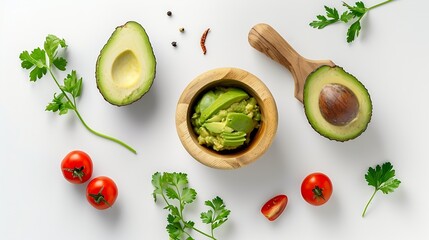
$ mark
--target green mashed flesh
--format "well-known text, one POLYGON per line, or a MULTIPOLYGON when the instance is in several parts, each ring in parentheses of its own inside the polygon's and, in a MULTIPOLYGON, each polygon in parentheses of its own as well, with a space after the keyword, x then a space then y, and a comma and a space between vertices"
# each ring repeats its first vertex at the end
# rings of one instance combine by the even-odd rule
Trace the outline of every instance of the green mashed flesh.
POLYGON ((260 109, 255 98, 249 96, 246 92, 241 89, 232 87, 228 88, 224 88, 218 87, 206 92, 201 98, 196 105, 191 120, 194 130, 198 137, 199 144, 212 148, 217 151, 229 150, 233 150, 250 143, 251 138, 251 134, 255 129, 259 128, 261 117, 260 109))

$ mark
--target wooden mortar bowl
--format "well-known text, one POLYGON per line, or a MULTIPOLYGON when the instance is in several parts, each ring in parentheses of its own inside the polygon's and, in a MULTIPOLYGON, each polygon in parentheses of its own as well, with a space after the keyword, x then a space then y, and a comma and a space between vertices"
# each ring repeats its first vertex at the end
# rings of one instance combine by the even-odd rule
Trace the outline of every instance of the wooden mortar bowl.
POLYGON ((278 121, 278 114, 275 101, 271 93, 264 83, 258 78, 252 74, 244 70, 235 68, 220 68, 208 71, 195 78, 184 90, 178 102, 176 112, 176 127, 178 135, 183 145, 190 155, 201 163, 212 168, 223 169, 236 169, 249 164, 256 160, 267 151, 271 144, 277 131, 278 121), (216 86, 237 87, 242 89, 256 99, 261 111, 261 120, 259 129, 257 129, 249 144, 243 148, 233 151, 218 152, 210 148, 203 146, 198 143, 197 136, 194 131, 190 120, 194 110, 194 106, 203 94, 216 86))

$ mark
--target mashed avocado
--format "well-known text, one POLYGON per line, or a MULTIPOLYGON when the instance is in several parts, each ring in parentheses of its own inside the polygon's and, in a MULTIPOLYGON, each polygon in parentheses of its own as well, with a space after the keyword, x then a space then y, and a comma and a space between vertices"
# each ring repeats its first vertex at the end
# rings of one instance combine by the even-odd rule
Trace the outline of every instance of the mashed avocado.
POLYGON ((253 130, 259 128, 259 124, 261 119, 261 115, 259 107, 255 98, 249 96, 246 92, 241 89, 232 87, 228 88, 217 87, 205 93, 198 102, 195 107, 195 111, 191 120, 194 130, 198 136, 199 144, 208 146, 217 151, 236 149, 250 142, 250 136, 253 130))

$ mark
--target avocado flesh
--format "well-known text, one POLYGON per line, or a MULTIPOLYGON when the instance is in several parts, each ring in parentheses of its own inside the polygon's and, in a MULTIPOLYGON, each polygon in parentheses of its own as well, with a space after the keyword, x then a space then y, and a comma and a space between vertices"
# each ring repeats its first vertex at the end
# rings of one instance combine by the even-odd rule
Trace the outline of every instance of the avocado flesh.
POLYGON ((352 75, 348 73, 338 66, 331 67, 329 66, 321 66, 307 77, 304 87, 304 103, 305 113, 310 124, 319 134, 332 140, 341 141, 345 141, 353 139, 362 134, 366 129, 371 119, 372 113, 372 102, 369 93, 363 84, 352 75), (340 125, 333 124, 326 120, 322 114, 319 105, 319 97, 324 87, 331 84, 338 84, 344 86, 353 92, 357 100, 359 106, 355 117, 347 123, 340 125))
POLYGON ((216 112, 220 110, 225 109, 232 105, 233 103, 238 102, 244 99, 249 97, 247 93, 240 89, 236 88, 231 88, 223 94, 218 97, 210 106, 206 108, 201 112, 200 121, 204 122, 216 112))
POLYGON ((226 120, 226 126, 227 126, 237 131, 241 131, 246 133, 250 133, 254 128, 255 124, 252 118, 242 113, 238 113, 232 112, 233 113, 228 113, 226 120))
POLYGON ((234 140, 244 139, 245 141, 246 133, 242 132, 230 132, 232 133, 226 132, 224 132, 220 135, 225 139, 234 140))
POLYGON ((234 130, 233 128, 227 127, 225 122, 210 122, 203 124, 203 128, 204 126, 209 132, 217 134, 225 132, 233 132, 234 130))
POLYGON ((240 89, 232 87, 216 87, 205 93, 194 107, 195 111, 192 115, 191 122, 198 137, 198 143, 211 148, 217 151, 230 150, 236 149, 250 142, 251 132, 255 129, 259 128, 259 122, 261 119, 261 114, 255 98, 249 96, 247 93, 240 89))
POLYGON ((155 77, 156 69, 156 59, 151 44, 144 28, 138 22, 130 21, 123 25, 116 28, 100 52, 96 65, 96 80, 97 86, 104 99, 110 103, 119 106, 128 105, 140 99, 143 95, 149 91, 155 77))

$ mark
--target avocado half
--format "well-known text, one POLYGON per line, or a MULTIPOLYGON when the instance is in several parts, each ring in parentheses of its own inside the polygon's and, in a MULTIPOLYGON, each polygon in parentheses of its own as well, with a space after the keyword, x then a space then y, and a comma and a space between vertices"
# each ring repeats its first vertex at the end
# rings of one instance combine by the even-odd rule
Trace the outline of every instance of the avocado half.
POLYGON ((345 141, 353 139, 362 134, 367 128, 372 116, 372 102, 369 93, 363 84, 352 75, 348 73, 338 66, 321 66, 309 75, 306 80, 304 87, 304 96, 303 100, 306 116, 310 124, 319 134, 332 140, 341 141, 345 141))
POLYGON ((122 25, 117 27, 101 50, 96 63, 96 81, 98 89, 106 101, 114 105, 121 106, 130 104, 140 99, 143 95, 149 91, 155 77, 156 69, 156 59, 148 36, 144 28, 138 22, 130 21, 122 25))

